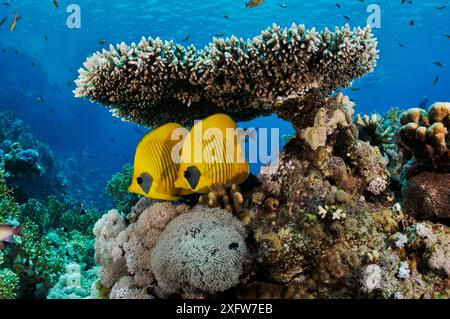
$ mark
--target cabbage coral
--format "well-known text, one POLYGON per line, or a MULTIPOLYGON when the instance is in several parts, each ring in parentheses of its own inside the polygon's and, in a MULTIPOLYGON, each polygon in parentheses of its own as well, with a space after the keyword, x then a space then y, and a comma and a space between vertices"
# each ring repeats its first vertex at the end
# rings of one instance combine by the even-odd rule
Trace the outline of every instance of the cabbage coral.
POLYGON ((246 120, 276 111, 278 100, 303 94, 313 88, 328 92, 337 87, 346 87, 353 80, 373 70, 377 59, 376 41, 369 27, 352 29, 346 26, 333 32, 327 29, 321 32, 294 24, 289 28, 281 28, 275 24, 251 40, 233 37, 224 39, 216 39, 201 51, 192 46, 186 47, 156 38, 143 39, 137 44, 133 43, 129 46, 123 43, 97 53, 87 59, 76 83, 75 96, 87 98, 110 107, 115 115, 144 125, 155 126, 172 121, 185 124, 196 118, 202 118, 217 112, 225 112, 237 120, 246 120))

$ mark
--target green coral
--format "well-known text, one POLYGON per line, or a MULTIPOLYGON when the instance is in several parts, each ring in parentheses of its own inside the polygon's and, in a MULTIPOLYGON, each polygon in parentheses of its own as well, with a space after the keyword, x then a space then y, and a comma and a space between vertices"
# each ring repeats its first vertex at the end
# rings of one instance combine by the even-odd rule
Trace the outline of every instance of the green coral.
POLYGON ((0 169, 0 224, 6 223, 6 221, 14 218, 18 217, 19 213, 19 206, 15 203, 14 198, 11 191, 7 186, 4 177, 4 171, 0 169))
POLYGON ((49 292, 47 299, 78 299, 95 298, 97 297, 96 288, 96 283, 99 271, 99 267, 95 267, 84 271, 80 265, 76 263, 67 264, 66 274, 65 272, 59 279, 57 283, 49 292))
POLYGON ((17 292, 19 288, 19 277, 13 272, 9 269, 0 269, 0 299, 15 299, 17 296, 17 292))
POLYGON ((134 205, 137 201, 139 197, 136 195, 129 192, 128 188, 131 182, 133 174, 133 167, 129 164, 124 164, 122 172, 116 173, 112 178, 107 184, 106 189, 106 193, 112 197, 114 201, 116 209, 122 212, 129 212, 134 205))
POLYGON ((21 216, 28 216, 34 223, 38 225, 40 234, 44 234, 50 231, 58 229, 66 231, 75 230, 86 235, 91 234, 93 226, 99 217, 99 213, 94 209, 87 209, 80 205, 75 204, 67 200, 62 201, 55 196, 49 196, 46 202, 44 203, 34 199, 28 200, 25 204, 21 205, 21 216))

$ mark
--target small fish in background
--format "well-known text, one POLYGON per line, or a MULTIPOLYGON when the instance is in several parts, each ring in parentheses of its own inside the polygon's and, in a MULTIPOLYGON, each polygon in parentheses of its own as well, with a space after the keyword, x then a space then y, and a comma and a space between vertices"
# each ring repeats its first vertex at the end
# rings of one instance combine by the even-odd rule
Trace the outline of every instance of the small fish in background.
POLYGON ((265 0, 251 0, 246 3, 246 8, 252 8, 260 6, 264 1, 265 0))
POLYGON ((19 16, 16 14, 14 17, 13 21, 11 25, 9 33, 10 32, 12 32, 16 27, 18 19, 19 21, 19 16))
POLYGON ((144 134, 144 132, 139 128, 135 128, 132 130, 138 134, 144 134))
POLYGON ((446 6, 444 5, 440 5, 436 6, 436 9, 438 10, 442 10, 446 8, 446 6))
POLYGON ((6 6, 10 6, 10 3, 4 2, 5 7, 6 6))
POLYGON ((336 6, 337 8, 341 8, 341 5, 338 3, 336 3, 336 6))
POLYGON ((44 42, 47 43, 48 42, 48 38, 47 35, 44 35, 44 42))
POLYGON ((415 24, 414 20, 410 20, 409 24, 412 28, 415 24))
POLYGON ((444 34, 444 36, 448 39, 450 39, 450 34, 444 34))
POLYGON ((109 139, 112 143, 116 144, 118 142, 112 137, 109 138, 109 139))
POLYGON ((424 109, 426 109, 428 105, 429 101, 429 98, 425 96, 423 100, 419 103, 418 107, 424 109))
POLYGON ((15 228, 13 226, 4 224, 0 224, 0 249, 4 248, 5 247, 5 243, 15 243, 14 236, 20 236, 24 238, 26 237, 23 233, 23 224, 21 224, 15 228))
POLYGON ((53 4, 55 8, 58 8, 59 7, 59 3, 58 0, 53 0, 53 4))
POLYGON ((31 62, 31 64, 34 68, 35 67, 35 63, 33 62, 31 62))
POLYGON ((222 16, 226 19, 230 19, 230 17, 231 16, 227 15, 222 16))
POLYGON ((432 63, 438 67, 444 67, 444 63, 443 65, 440 61, 433 61, 432 63))
POLYGON ((224 35, 225 34, 219 32, 214 35, 217 37, 223 37, 224 35))
POLYGON ((2 52, 6 53, 8 51, 6 49, 2 49, 1 48, 2 52))
POLYGON ((73 83, 71 82, 67 82, 66 86, 70 87, 70 85, 71 87, 73 83))
POLYGON ((355 87, 354 89, 353 87, 349 89, 352 91, 360 91, 360 88, 355 87))
POLYGON ((18 50, 14 50, 14 52, 16 55, 20 53, 19 52, 18 50))
POLYGON ((103 45, 106 44, 106 40, 102 40, 104 39, 100 40, 99 41, 99 45, 103 45))
POLYGON ((1 20, 0 21, 0 26, 2 26, 5 22, 7 19, 7 17, 5 17, 1 20))
POLYGON ((406 3, 411 4, 412 4, 412 0, 402 0, 401 3, 402 5, 406 3))
POLYGON ((39 97, 37 97, 36 100, 37 102, 42 103, 44 102, 44 98, 41 96, 39 97))
POLYGON ((346 19, 348 21, 350 21, 350 17, 349 17, 346 15, 343 16, 345 20, 346 19))
POLYGON ((190 34, 189 34, 183 38, 182 41, 183 42, 187 42, 190 38, 190 34))
POLYGON ((434 86, 438 83, 439 79, 439 76, 436 76, 432 83, 433 87, 434 86))
POLYGON ((406 47, 405 46, 404 44, 400 43, 397 44, 402 48, 406 47))
POLYGON ((280 3, 279 6, 280 7, 284 9, 288 8, 288 5, 285 3, 280 3))

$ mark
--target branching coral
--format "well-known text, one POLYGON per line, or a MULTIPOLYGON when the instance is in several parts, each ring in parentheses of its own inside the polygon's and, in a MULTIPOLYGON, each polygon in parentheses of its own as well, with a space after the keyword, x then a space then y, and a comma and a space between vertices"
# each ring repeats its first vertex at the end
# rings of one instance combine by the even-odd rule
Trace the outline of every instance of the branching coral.
POLYGON ((3 299, 16 299, 19 288, 19 276, 9 269, 5 268, 7 269, 0 269, 0 300, 3 299))
POLYGON ((106 193, 112 197, 117 209, 122 212, 126 212, 130 211, 131 207, 137 202, 138 196, 128 191, 129 186, 133 175, 133 167, 129 164, 125 164, 122 172, 115 174, 110 181, 106 184, 106 193))
POLYGON ((213 113, 226 112, 236 120, 246 120, 260 115, 272 113, 276 108, 277 99, 301 95, 310 89, 330 90, 339 86, 345 87, 354 79, 372 71, 377 59, 376 42, 369 28, 352 30, 347 26, 332 32, 327 29, 321 32, 293 24, 290 28, 281 28, 276 25, 263 31, 259 36, 247 41, 233 37, 225 39, 215 39, 206 49, 198 50, 192 46, 186 48, 169 41, 150 38, 129 46, 124 43, 96 53, 86 61, 78 79, 75 95, 110 106, 115 114, 129 120, 151 126, 155 126, 172 121, 184 124, 196 118, 202 118, 213 113), (185 116, 188 108, 189 117, 185 116))

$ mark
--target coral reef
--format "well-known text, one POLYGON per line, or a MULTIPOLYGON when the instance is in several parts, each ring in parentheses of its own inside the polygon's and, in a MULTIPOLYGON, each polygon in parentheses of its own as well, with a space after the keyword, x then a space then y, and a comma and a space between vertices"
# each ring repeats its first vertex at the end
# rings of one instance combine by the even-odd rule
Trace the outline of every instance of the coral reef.
POLYGON ((414 108, 403 113, 400 119, 402 126, 399 132, 399 144, 403 152, 405 159, 410 161, 405 165, 404 174, 406 180, 403 190, 403 203, 406 212, 419 218, 435 218, 448 220, 450 216, 450 192, 448 187, 450 178, 450 152, 449 148, 450 124, 450 103, 437 102, 430 106, 428 112, 422 109, 414 108))
POLYGON ((421 219, 428 219, 432 218, 445 219, 450 219, 450 173, 441 173, 423 172, 410 178, 406 184, 403 193, 403 199, 405 211, 416 216, 421 219))
POLYGON ((127 226, 126 219, 116 210, 112 210, 98 221, 94 229, 96 237, 96 261, 102 266, 100 284, 110 291, 109 298, 151 298, 178 294, 186 296, 196 296, 223 291, 238 284, 246 256, 245 229, 229 212, 219 209, 208 209, 198 205, 191 210, 187 205, 164 202, 153 202, 143 209, 136 221, 127 226), (183 252, 189 251, 193 252, 187 255, 183 252))
POLYGON ((138 195, 135 194, 128 191, 128 188, 131 182, 133 175, 133 167, 129 164, 125 164, 122 172, 115 174, 107 184, 106 187, 106 193, 113 198, 115 205, 116 209, 122 212, 128 212, 134 205, 138 200, 138 195))
POLYGON ((124 43, 96 53, 86 61, 77 81, 77 88, 74 92, 76 97, 84 97, 111 107, 115 115, 149 126, 156 126, 169 122, 186 124, 194 119, 203 118, 214 113, 225 112, 238 121, 278 111, 277 103, 281 99, 294 96, 301 96, 312 88, 329 91, 337 87, 346 87, 354 79, 372 71, 377 59, 376 42, 369 28, 356 28, 352 30, 347 26, 332 32, 327 29, 321 32, 293 24, 290 28, 281 28, 275 24, 250 41, 236 38, 216 39, 206 48, 198 50, 193 46, 186 47, 156 38, 143 39, 137 44, 133 43, 129 46, 124 43))
POLYGON ((391 186, 399 188, 398 187, 401 181, 402 157, 399 152, 396 139, 400 128, 400 110, 397 108, 391 108, 385 115, 373 114, 371 116, 358 114, 355 123, 359 131, 359 138, 363 141, 368 142, 373 146, 377 146, 387 163, 387 168, 391 177, 391 186))
POLYGON ((334 89, 349 85, 350 81, 371 71, 376 61, 376 42, 368 29, 338 29, 334 32, 306 31, 303 26, 281 29, 275 25, 251 40, 217 39, 207 48, 200 50, 151 39, 129 46, 121 44, 88 59, 80 73, 75 94, 108 105, 119 117, 148 125, 156 125, 171 121, 185 123, 223 110, 238 121, 273 113, 291 122, 296 132, 285 146, 278 159, 262 168, 255 183, 229 190, 217 184, 207 196, 193 195, 182 203, 141 199, 128 211, 112 210, 101 218, 94 227, 96 261, 101 267, 101 277, 96 289, 108 298, 165 298, 172 297, 195 298, 221 297, 284 298, 449 298, 449 228, 437 220, 418 222, 415 217, 431 213, 443 217, 442 212, 434 213, 433 208, 447 209, 448 199, 443 180, 449 181, 437 167, 445 167, 446 157, 443 146, 449 136, 441 134, 448 121, 445 104, 434 105, 427 114, 400 115, 396 108, 384 116, 354 116, 354 102, 334 89), (421 206, 409 206, 399 191, 400 171, 408 169, 410 164, 401 162, 396 142, 400 139, 400 148, 412 154, 422 154, 409 131, 411 124, 425 126, 425 141, 434 148, 428 157, 417 157, 417 161, 426 162, 430 171, 429 182, 414 181, 420 174, 407 174, 414 189, 429 187, 422 194, 421 206), (409 211, 420 210, 416 216, 409 211))
POLYGON ((416 108, 411 109, 403 113, 400 120, 402 126, 399 134, 400 140, 400 144, 404 152, 408 155, 413 155, 418 163, 434 169, 438 168, 447 170, 450 166, 450 149, 448 149, 450 129, 450 103, 445 103, 437 102, 430 106, 428 112, 422 109, 416 108))
POLYGON ((59 279, 56 285, 50 289, 46 299, 94 299, 98 297, 98 292, 96 288, 96 282, 98 278, 98 269, 97 267, 84 271, 80 265, 76 263, 71 263, 67 265, 66 272, 59 279))
POLYGON ((13 196, 13 192, 7 188, 5 179, 3 177, 3 171, 0 171, 0 223, 18 225, 20 220, 24 225, 24 233, 26 238, 17 238, 17 243, 8 245, 1 251, 0 268, 3 278, 0 282, 0 290, 6 294, 6 288, 10 287, 10 292, 4 297, 27 298, 45 298, 48 290, 56 284, 66 265, 72 262, 79 262, 82 267, 92 267, 94 263, 93 256, 93 244, 92 235, 88 234, 90 225, 98 218, 96 212, 85 212, 85 215, 90 217, 85 220, 79 210, 67 208, 70 204, 60 202, 51 196, 45 204, 32 198, 22 205, 17 204, 13 196), (78 217, 81 222, 76 223, 78 217), (11 277, 12 272, 15 276, 11 277))
POLYGON ((151 264, 158 286, 164 295, 169 295, 179 292, 190 295, 205 293, 214 293, 224 291, 237 285, 243 272, 243 266, 248 253, 245 242, 246 230, 230 213, 219 209, 202 209, 194 210, 186 214, 181 215, 168 224, 158 240, 152 252, 151 259, 151 264))
POLYGON ((49 147, 36 140, 21 120, 15 119, 11 113, 3 112, 0 116, 0 168, 4 170, 4 176, 9 187, 13 188, 14 196, 19 203, 26 202, 29 198, 44 199, 50 194, 59 195, 63 195, 65 190, 66 179, 60 172, 55 160, 52 152, 49 147))
POLYGON ((224 184, 215 184, 211 186, 208 195, 201 195, 199 198, 199 204, 207 206, 211 208, 221 207, 228 211, 240 214, 242 211, 242 207, 244 202, 244 198, 237 185, 234 183, 228 191, 224 184))

